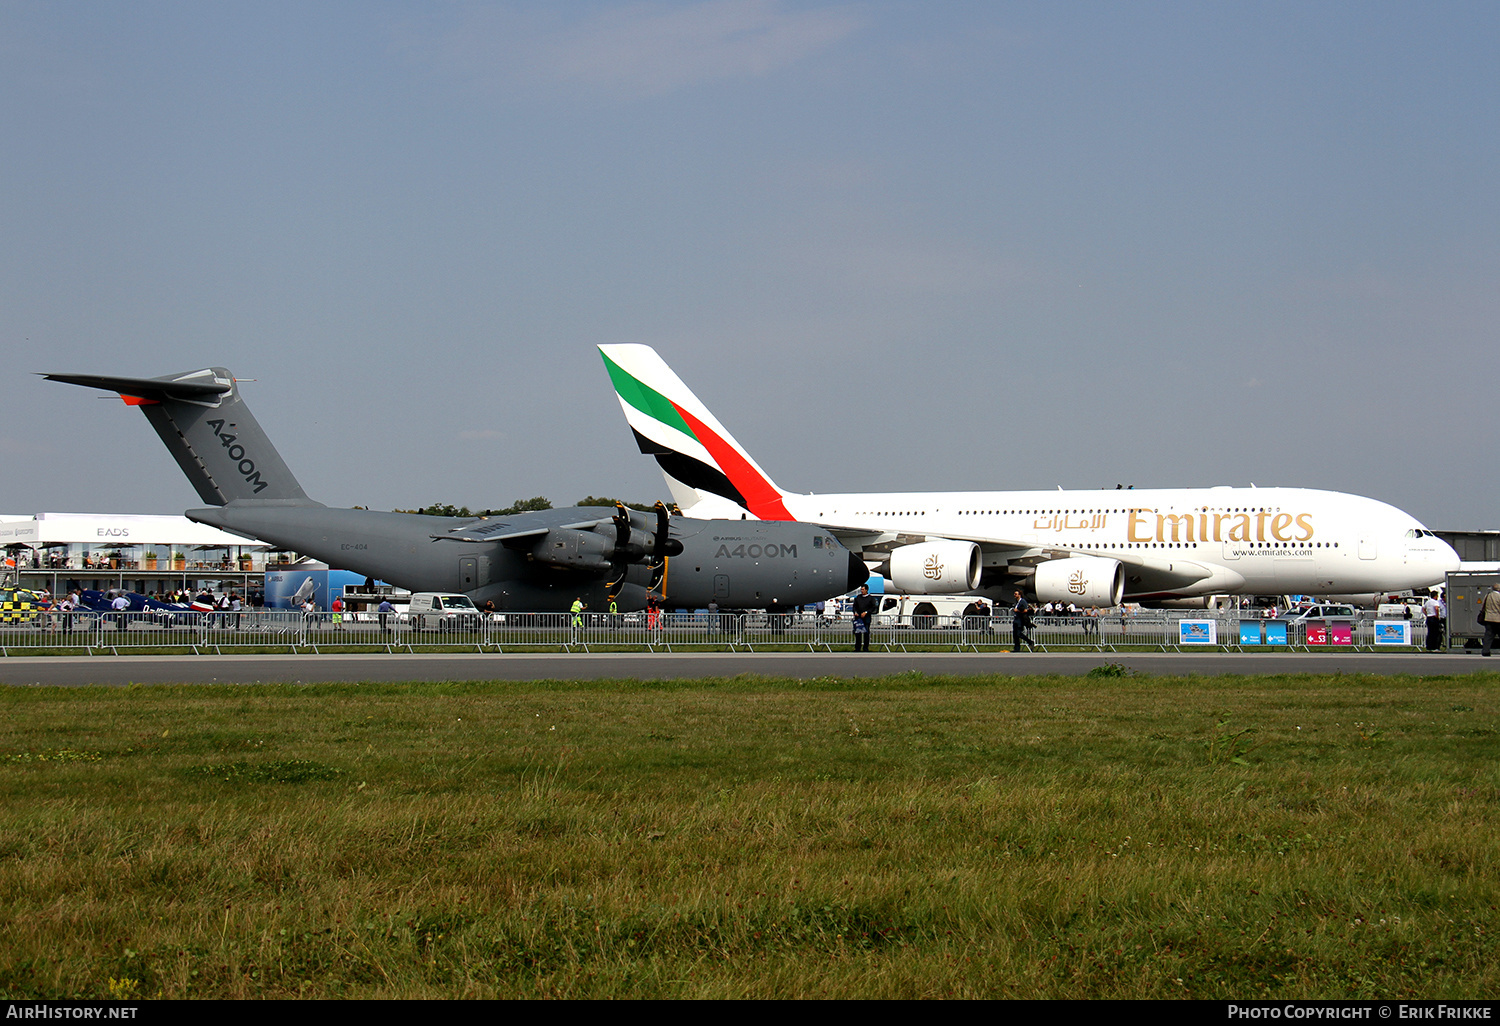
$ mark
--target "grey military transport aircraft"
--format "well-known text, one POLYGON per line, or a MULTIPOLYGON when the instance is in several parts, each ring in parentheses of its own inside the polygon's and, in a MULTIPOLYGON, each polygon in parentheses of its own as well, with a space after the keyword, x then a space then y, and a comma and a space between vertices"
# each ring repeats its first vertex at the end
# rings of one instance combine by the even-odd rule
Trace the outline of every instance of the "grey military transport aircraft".
POLYGON ((50 380, 117 392, 144 413, 208 507, 184 512, 189 519, 318 558, 336 567, 379 578, 412 591, 465 592, 479 606, 490 600, 498 610, 563 611, 579 596, 596 611, 615 593, 621 610, 644 609, 649 589, 658 592, 666 608, 700 608, 713 599, 724 609, 784 609, 845 593, 868 578, 866 566, 822 528, 798 522, 701 520, 672 515, 658 502, 654 517, 619 505, 610 516, 596 507, 574 507, 486 518, 455 518, 327 507, 307 496, 244 403, 236 381, 226 369, 217 367, 154 378, 44 374, 50 380))

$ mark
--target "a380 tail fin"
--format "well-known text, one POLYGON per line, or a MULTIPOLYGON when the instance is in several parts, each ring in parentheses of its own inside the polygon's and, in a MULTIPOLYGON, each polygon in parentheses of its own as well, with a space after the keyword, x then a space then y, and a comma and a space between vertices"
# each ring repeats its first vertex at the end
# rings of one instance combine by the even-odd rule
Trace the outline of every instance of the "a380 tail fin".
POLYGON ((783 502, 784 494, 651 347, 637 343, 598 346, 628 421, 642 452, 655 457, 680 503, 683 489, 726 498, 762 520, 794 520, 783 502))
POLYGON ((218 506, 237 500, 278 500, 295 505, 320 505, 310 500, 243 402, 230 371, 216 367, 156 378, 136 378, 90 375, 44 374, 45 379, 118 392, 127 404, 141 408, 205 504, 218 506))

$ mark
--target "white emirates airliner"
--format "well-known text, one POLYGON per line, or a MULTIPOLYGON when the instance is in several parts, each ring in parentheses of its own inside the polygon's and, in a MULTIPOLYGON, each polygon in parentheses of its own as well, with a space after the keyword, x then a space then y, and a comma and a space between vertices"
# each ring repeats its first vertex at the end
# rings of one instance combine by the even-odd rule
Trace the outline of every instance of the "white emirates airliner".
POLYGON ((1017 587, 1038 599, 1106 607, 1122 601, 1204 599, 1213 595, 1356 594, 1430 587, 1460 565, 1455 550, 1401 510, 1375 499, 1329 491, 1288 488, 1231 487, 1073 491, 798 494, 780 489, 654 351, 643 344, 599 346, 626 417, 642 452, 655 456, 679 506, 696 518, 798 520, 822 525, 891 580, 894 590, 908 594, 945 594, 982 590, 1007 597, 1017 587))

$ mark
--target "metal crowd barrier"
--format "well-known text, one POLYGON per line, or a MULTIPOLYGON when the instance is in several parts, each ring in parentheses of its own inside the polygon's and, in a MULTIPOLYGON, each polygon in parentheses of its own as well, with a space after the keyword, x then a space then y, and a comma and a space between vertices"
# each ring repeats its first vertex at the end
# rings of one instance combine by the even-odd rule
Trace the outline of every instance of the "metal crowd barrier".
MULTIPOLYGON (((661 613, 653 619, 644 614, 538 613, 460 614, 420 625, 400 613, 313 613, 249 610, 240 612, 183 612, 41 611, 0 623, 0 655, 58 652, 109 653, 167 651, 369 651, 468 650, 480 652, 567 651, 831 651, 853 649, 851 619, 821 617, 813 613, 661 613)), ((1100 616, 1038 616, 1026 634, 1029 648, 1039 651, 1167 651, 1213 649, 1236 651, 1388 649, 1411 651, 1425 644, 1425 623, 1411 623, 1409 645, 1378 642, 1375 621, 1356 622, 1347 637, 1329 632, 1324 644, 1313 644, 1306 628, 1288 623, 1284 643, 1277 630, 1259 625, 1285 622, 1244 620, 1237 616, 1194 618, 1151 613, 1127 616, 1112 613, 1100 616), (1214 624, 1213 635, 1182 630, 1182 620, 1214 624), (1257 625, 1254 642, 1241 624, 1257 625)), ((1012 619, 1007 612, 992 617, 877 616, 869 647, 876 651, 1001 651, 1013 648, 1012 619)))

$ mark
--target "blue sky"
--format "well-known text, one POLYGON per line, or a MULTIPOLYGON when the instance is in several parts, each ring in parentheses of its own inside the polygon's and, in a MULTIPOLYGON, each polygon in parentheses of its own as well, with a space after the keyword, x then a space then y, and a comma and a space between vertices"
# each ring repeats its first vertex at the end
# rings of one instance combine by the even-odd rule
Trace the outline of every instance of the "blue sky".
POLYGON ((1269 484, 1351 490, 1395 503, 1436 528, 1500 528, 1488 440, 1498 437, 1495 329, 1500 320, 1500 5, 1476 3, 806 3, 784 0, 618 3, 148 3, 0 3, 0 328, 9 373, 0 378, 0 511, 179 512, 197 499, 138 412, 32 376, 34 370, 155 375, 219 364, 236 372, 258 417, 311 494, 333 505, 507 504, 518 496, 664 498, 654 463, 636 454, 594 345, 652 343, 781 485, 806 491, 1269 484))

